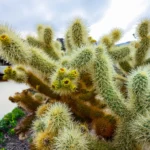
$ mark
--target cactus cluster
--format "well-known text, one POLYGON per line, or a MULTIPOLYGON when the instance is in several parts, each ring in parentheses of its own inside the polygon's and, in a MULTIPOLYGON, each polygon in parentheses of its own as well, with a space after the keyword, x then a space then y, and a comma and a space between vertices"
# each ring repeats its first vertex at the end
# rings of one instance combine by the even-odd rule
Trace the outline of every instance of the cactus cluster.
POLYGON ((22 120, 16 128, 17 133, 25 132, 31 128, 33 140, 31 144, 31 149, 36 150, 56 150, 112 150, 142 150, 150 144, 149 135, 150 137, 150 119, 149 115, 150 107, 150 71, 149 66, 150 58, 149 54, 150 40, 149 36, 150 30, 150 20, 144 20, 139 23, 136 30, 138 39, 120 47, 116 43, 122 38, 122 30, 118 28, 113 29, 109 34, 102 36, 98 42, 89 36, 88 30, 81 19, 77 18, 72 23, 66 31, 65 40, 66 51, 61 51, 60 43, 54 40, 54 32, 50 26, 39 25, 37 29, 37 37, 28 36, 27 40, 23 40, 13 31, 4 25, 0 25, 0 56, 12 63, 14 65, 5 70, 4 78, 16 81, 20 83, 25 82, 37 92, 33 94, 26 90, 21 93, 16 93, 14 97, 8 98, 13 102, 15 102, 28 112, 26 117, 22 120))
POLYGON ((34 131, 32 136, 33 138, 31 149, 35 149, 39 150, 42 149, 47 150, 51 149, 64 150, 75 150, 73 149, 82 150, 90 150, 94 149, 92 147, 93 143, 97 143, 96 147, 100 149, 101 145, 102 146, 104 150, 109 149, 114 149, 108 144, 107 146, 104 141, 100 143, 99 142, 97 136, 90 134, 86 124, 83 124, 75 121, 69 108, 64 103, 60 102, 54 102, 54 103, 50 105, 48 104, 44 104, 39 107, 36 113, 36 118, 33 123, 32 128, 33 132, 34 131), (39 110, 41 112, 41 108, 44 108, 42 113, 39 114, 39 110), (97 145, 99 144, 100 146, 97 145))

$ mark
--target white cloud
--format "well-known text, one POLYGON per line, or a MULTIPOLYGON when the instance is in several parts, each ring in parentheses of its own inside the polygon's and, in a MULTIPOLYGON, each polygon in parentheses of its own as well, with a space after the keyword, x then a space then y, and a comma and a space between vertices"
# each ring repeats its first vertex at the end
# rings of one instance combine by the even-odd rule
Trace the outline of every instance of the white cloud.
MULTIPOLYGON (((90 33, 94 38, 98 40, 103 34, 107 34, 112 28, 117 27, 121 28, 126 32, 121 41, 125 41, 133 39, 132 33, 134 33, 134 29, 137 22, 141 20, 141 16, 144 16, 145 12, 150 10, 146 9, 150 6, 149 0, 108 0, 108 4, 103 6, 103 3, 97 0, 96 1, 96 6, 102 4, 98 7, 89 7, 90 3, 81 3, 80 0, 73 1, 69 0, 61 0, 51 1, 45 0, 44 2, 40 0, 35 0, 31 1, 27 0, 24 4, 20 3, 20 13, 16 13, 15 19, 10 19, 13 17, 10 17, 14 13, 7 14, 9 17, 0 17, 3 19, 8 18, 8 23, 23 31, 21 31, 21 35, 24 39, 26 35, 30 34, 35 35, 34 30, 35 32, 36 25, 40 23, 46 24, 52 26, 55 31, 57 37, 62 37, 66 29, 70 24, 74 18, 78 17, 82 18, 87 26, 92 25, 89 28, 90 33), (92 18, 96 17, 94 16, 98 17, 99 15, 99 20, 91 25, 92 18), (95 8, 92 14, 91 12, 95 8), (31 5, 26 5, 29 3, 31 5), (102 14, 104 14, 103 16, 102 18, 102 14)), ((20 0, 12 0, 17 2, 20 0)), ((10 12, 13 10, 11 8, 10 12)), ((15 9, 14 4, 13 7, 15 9)), ((5 8, 8 9, 8 7, 5 8)))
POLYGON ((61 28, 60 30, 55 32, 55 38, 64 38, 64 37, 66 30, 65 28, 61 28))
POLYGON ((74 17, 78 17, 86 19, 87 17, 86 13, 81 9, 77 9, 75 10, 69 14, 69 17, 74 18, 74 17))
POLYGON ((126 32, 124 36, 124 40, 122 40, 122 42, 126 41, 133 40, 132 33, 133 35, 134 28, 133 30, 133 25, 135 25, 137 21, 138 20, 142 19, 140 18, 143 12, 147 9, 149 2, 149 0, 111 0, 111 2, 110 6, 106 12, 102 20, 100 20, 92 25, 91 24, 90 31, 91 31, 90 33, 93 37, 97 39, 104 34, 107 34, 113 28, 119 27, 120 28, 124 30, 128 29, 130 25, 130 31, 126 32))
POLYGON ((36 17, 36 15, 43 18, 45 21, 51 21, 52 20, 54 15, 54 11, 51 11, 49 8, 48 2, 47 4, 46 2, 44 3, 41 1, 34 1, 35 5, 33 9, 32 10, 28 10, 28 12, 32 12, 32 15, 35 15, 36 17))
POLYGON ((130 30, 125 33, 119 42, 116 43, 121 43, 129 41, 133 41, 136 40, 133 34, 135 33, 136 25, 133 25, 130 29, 130 30))
MULTIPOLYGON (((76 18, 82 18, 84 20, 88 20, 88 18, 87 13, 83 10, 79 8, 74 10, 68 14, 67 13, 67 17, 66 18, 66 14, 63 14, 61 15, 62 19, 66 24, 65 26, 67 30, 67 27, 71 24, 69 23, 73 23, 71 22, 76 18)), ((59 31, 61 31, 60 29, 59 31)))
POLYGON ((26 39, 27 36, 30 35, 36 37, 38 35, 36 33, 32 31, 24 30, 25 31, 20 31, 19 34, 21 38, 26 39))
POLYGON ((70 0, 59 0, 59 3, 66 3, 72 1, 70 0))
POLYGON ((52 12, 50 15, 49 13, 47 14, 46 12, 45 16, 44 16, 46 21, 51 21, 53 18, 52 12))

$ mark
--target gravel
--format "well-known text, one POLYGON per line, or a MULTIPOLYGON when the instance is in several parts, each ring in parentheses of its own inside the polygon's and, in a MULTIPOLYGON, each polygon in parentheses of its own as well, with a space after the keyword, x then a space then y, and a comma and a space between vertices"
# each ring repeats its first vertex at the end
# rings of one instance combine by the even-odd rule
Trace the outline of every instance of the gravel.
POLYGON ((7 150, 29 150, 29 144, 27 140, 22 140, 22 141, 18 139, 18 135, 11 135, 11 136, 7 134, 5 134, 5 139, 6 141, 4 145, 0 145, 0 148, 5 148, 7 150))

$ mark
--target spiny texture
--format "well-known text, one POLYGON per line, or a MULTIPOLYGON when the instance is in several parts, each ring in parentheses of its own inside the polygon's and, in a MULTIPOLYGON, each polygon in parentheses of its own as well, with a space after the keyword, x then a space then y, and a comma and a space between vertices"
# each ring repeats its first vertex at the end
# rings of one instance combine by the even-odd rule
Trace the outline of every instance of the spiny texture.
POLYGON ((18 133, 26 133, 31 126, 33 133, 32 137, 33 139, 32 146, 37 150, 57 150, 71 150, 137 150, 141 150, 150 144, 149 136, 150 130, 149 124, 150 102, 150 73, 149 64, 150 60, 149 55, 149 28, 150 22, 148 19, 140 22, 137 28, 138 39, 120 46, 116 44, 122 36, 122 30, 118 28, 111 30, 111 32, 101 37, 99 42, 89 35, 86 28, 81 19, 75 19, 66 31, 65 39, 66 51, 61 52, 61 47, 54 38, 54 32, 50 26, 38 25, 36 37, 28 36, 27 40, 23 40, 14 32, 7 27, 0 25, 0 56, 12 63, 12 67, 6 68, 4 78, 12 80, 21 83, 26 83, 34 89, 34 94, 28 90, 16 94, 8 99, 16 103, 26 111, 27 115, 18 125, 15 130, 18 133))
POLYGON ((70 28, 70 33, 72 37, 72 39, 71 37, 73 45, 77 48, 82 46, 86 44, 87 42, 87 33, 86 28, 83 24, 81 19, 76 19, 73 23, 70 28))
POLYGON ((130 49, 127 47, 121 47, 123 48, 120 47, 118 48, 114 49, 116 50, 110 50, 109 53, 110 57, 111 56, 113 60, 120 61, 126 60, 129 56, 130 54, 130 49))
POLYGON ((67 30, 65 36, 65 45, 66 49, 68 52, 69 54, 72 50, 73 46, 71 42, 72 42, 71 39, 70 30, 67 30))
POLYGON ((143 63, 144 60, 147 54, 150 44, 150 39, 148 33, 149 35, 150 29, 150 21, 148 20, 143 20, 138 26, 137 30, 137 34, 138 34, 140 40, 139 41, 139 47, 137 49, 135 57, 136 65, 138 66, 142 63, 143 63))
POLYGON ((129 76, 128 87, 129 98, 131 99, 130 101, 136 112, 137 113, 143 113, 147 110, 149 105, 148 103, 149 103, 148 99, 149 91, 149 83, 150 85, 149 78, 149 69, 146 67, 142 67, 144 68, 139 68, 129 76))
POLYGON ((11 67, 7 67, 4 71, 5 75, 4 74, 3 79, 8 80, 6 79, 11 79, 19 83, 23 83, 27 81, 27 76, 23 69, 21 69, 18 67, 17 67, 13 69, 11 67))
POLYGON ((43 149, 44 150, 52 150, 53 148, 52 149, 53 144, 52 146, 53 142, 53 138, 52 134, 47 131, 41 131, 43 132, 39 132, 35 138, 34 141, 35 146, 37 150, 43 149))
POLYGON ((37 33, 38 31, 38 37, 34 38, 36 37, 28 36, 27 39, 28 43, 32 46, 38 48, 39 48, 46 53, 47 57, 51 57, 49 58, 56 60, 60 59, 61 55, 60 51, 61 49, 62 48, 55 43, 58 42, 54 40, 54 35, 53 31, 51 27, 43 26, 38 26, 37 33))
POLYGON ((57 135, 59 136, 55 138, 56 142, 56 144, 55 145, 57 150, 75 150, 73 149, 80 150, 88 150, 88 142, 85 135, 83 134, 82 133, 78 128, 73 129, 75 128, 73 128, 69 129, 65 128, 57 135))
POLYGON ((41 117, 37 117, 32 126, 33 134, 33 143, 35 146, 37 150, 39 150, 42 148, 46 150, 48 149, 51 150, 56 150, 54 149, 61 150, 92 150, 92 145, 91 138, 93 137, 93 142, 96 142, 97 145, 104 147, 105 150, 109 150, 110 146, 108 146, 104 143, 99 142, 97 137, 93 135, 93 136, 91 136, 88 129, 86 125, 75 122, 72 117, 68 107, 64 104, 58 102, 54 102, 51 106, 47 107, 47 111, 43 114, 41 119, 41 117))
POLYGON ((30 49, 32 53, 32 60, 30 65, 34 68, 35 68, 40 71, 44 74, 51 74, 54 70, 55 72, 56 65, 55 65, 53 60, 49 58, 45 55, 43 54, 45 53, 39 52, 41 51, 36 49, 36 48, 32 48, 30 49))
POLYGON ((43 119, 45 119, 46 127, 50 129, 50 131, 53 130, 55 132, 59 131, 57 130, 63 128, 63 127, 68 125, 71 120, 71 113, 70 113, 68 108, 63 104, 59 103, 56 103, 52 105, 46 113, 45 116, 47 116, 43 119))
POLYGON ((69 67, 81 69, 85 68, 86 65, 87 67, 87 63, 91 61, 93 56, 93 50, 94 52, 93 48, 88 47, 90 48, 85 47, 87 48, 83 48, 74 54, 76 55, 71 57, 73 58, 72 59, 69 65, 71 66, 69 67))
POLYGON ((26 47, 27 45, 13 33, 12 34, 10 30, 8 33, 5 33, 0 35, 1 47, 1 54, 4 59, 8 60, 12 63, 21 64, 27 64, 29 63, 31 58, 31 54, 27 47, 26 47))
POLYGON ((77 85, 78 74, 77 70, 68 70, 65 68, 60 68, 56 73, 52 79, 51 80, 52 85, 51 86, 54 91, 55 92, 61 95, 64 94, 62 95, 66 95, 68 94, 76 91, 77 85))
POLYGON ((145 114, 137 116, 136 120, 133 122, 131 122, 130 127, 130 132, 134 135, 134 139, 137 140, 140 144, 144 145, 148 144, 149 146, 150 138, 150 129, 149 131, 150 127, 150 122, 149 111, 146 111, 145 114))

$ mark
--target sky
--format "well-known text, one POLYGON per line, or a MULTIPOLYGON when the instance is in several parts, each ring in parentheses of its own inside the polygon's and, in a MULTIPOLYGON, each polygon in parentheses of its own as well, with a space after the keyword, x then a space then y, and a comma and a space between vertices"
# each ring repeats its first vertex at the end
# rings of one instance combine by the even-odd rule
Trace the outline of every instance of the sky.
POLYGON ((102 36, 110 32, 114 28, 118 28, 122 29, 124 35, 120 41, 120 43, 123 42, 134 40, 133 34, 135 33, 135 29, 138 23, 143 19, 150 17, 150 0, 0 0, 0 24, 7 24, 13 28, 16 32, 21 34, 21 36, 25 38, 29 34, 36 35, 36 25, 41 24, 50 25, 54 29, 55 33, 55 38, 59 38, 64 37, 65 32, 67 28, 73 20, 77 17, 82 18, 84 22, 88 29, 90 35, 97 40, 102 36))

